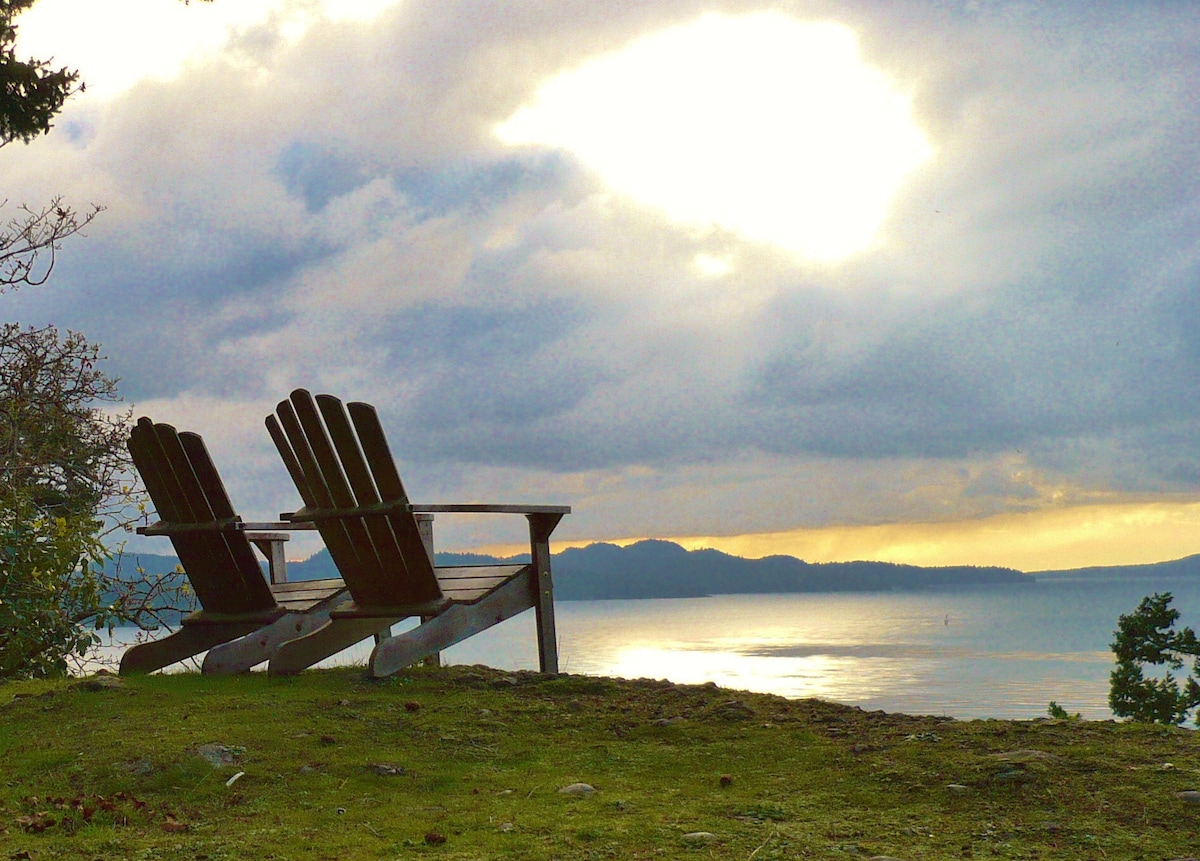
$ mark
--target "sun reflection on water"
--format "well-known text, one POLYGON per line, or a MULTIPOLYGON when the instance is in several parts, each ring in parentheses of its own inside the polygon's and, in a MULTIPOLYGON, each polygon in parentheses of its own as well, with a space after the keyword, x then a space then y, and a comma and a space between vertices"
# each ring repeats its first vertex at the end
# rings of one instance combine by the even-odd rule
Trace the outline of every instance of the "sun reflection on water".
POLYGON ((864 695, 877 695, 899 679, 912 676, 898 661, 865 661, 827 654, 779 658, 724 651, 697 651, 649 646, 640 646, 621 650, 606 663, 604 675, 634 678, 642 677, 665 678, 680 684, 700 684, 713 681, 721 687, 775 694, 796 698, 813 697, 838 701, 856 700, 864 695))
MULTIPOLYGON (((1050 699, 1090 719, 1108 719, 1107 689, 1113 658, 1107 647, 1117 614, 1129 611, 1146 591, 1172 590, 1183 607, 1200 606, 1200 578, 1175 578, 1167 582, 1039 582, 1036 586, 864 594, 736 595, 702 599, 560 602, 557 607, 560 669, 573 674, 665 679, 682 684, 715 683, 725 688, 831 700, 865 708, 972 718, 1033 718, 1044 715, 1050 699)), ((483 664, 502 669, 536 668, 537 656, 533 615, 527 612, 444 652, 445 663, 483 664)), ((364 642, 323 665, 365 665, 371 645, 364 642)))

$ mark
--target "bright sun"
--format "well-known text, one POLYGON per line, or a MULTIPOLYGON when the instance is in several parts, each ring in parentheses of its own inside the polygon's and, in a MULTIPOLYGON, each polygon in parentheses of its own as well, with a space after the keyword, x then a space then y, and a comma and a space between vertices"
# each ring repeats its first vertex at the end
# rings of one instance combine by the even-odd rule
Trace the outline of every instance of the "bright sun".
POLYGON ((932 155, 932 148, 912 119, 909 99, 881 72, 863 63, 853 31, 840 23, 799 21, 776 12, 739 16, 707 15, 692 23, 645 37, 616 52, 593 59, 543 84, 532 101, 495 129, 499 139, 510 145, 534 144, 566 149, 597 171, 614 190, 661 210, 678 223, 727 229, 753 240, 775 244, 810 260, 835 261, 870 247, 885 219, 887 207, 906 176, 932 155))

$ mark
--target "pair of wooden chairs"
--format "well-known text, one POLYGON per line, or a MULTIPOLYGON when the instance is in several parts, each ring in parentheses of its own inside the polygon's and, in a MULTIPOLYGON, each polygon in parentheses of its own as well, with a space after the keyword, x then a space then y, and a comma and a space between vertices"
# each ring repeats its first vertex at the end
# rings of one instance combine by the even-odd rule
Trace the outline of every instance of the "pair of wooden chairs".
POLYGON ((539 505, 414 505, 409 502, 374 407, 297 389, 265 422, 299 493, 304 507, 271 523, 248 523, 237 516, 201 437, 142 417, 131 433, 128 447, 160 519, 139 533, 169 536, 201 606, 169 636, 129 647, 121 659, 121 673, 149 672, 207 651, 201 671, 216 674, 245 672, 266 660, 270 674, 293 674, 373 635, 377 640, 367 668, 372 677, 385 677, 530 608, 535 611, 540 670, 558 672, 549 536, 570 507, 539 505), (531 563, 522 565, 435 566, 429 524, 434 512, 506 513, 525 515, 529 524, 531 563), (318 530, 342 579, 288 582, 282 544, 294 528, 318 530), (411 616, 422 620, 415 629, 391 636, 391 625, 411 616), (269 561, 265 578, 253 549, 256 545, 269 561))

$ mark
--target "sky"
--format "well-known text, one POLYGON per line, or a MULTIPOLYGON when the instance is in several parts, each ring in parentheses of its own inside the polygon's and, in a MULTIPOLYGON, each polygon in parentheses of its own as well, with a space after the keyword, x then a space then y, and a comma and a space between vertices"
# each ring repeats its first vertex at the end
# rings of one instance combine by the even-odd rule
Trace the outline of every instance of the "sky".
MULTIPOLYGON (((753 556, 784 552, 812 561, 875 559, 922 564, 1002 564, 1029 570, 1158 561, 1200 552, 1200 101, 1200 21, 1188 4, 1161 2, 615 2, 580 0, 226 0, 185 6, 172 0, 41 0, 18 21, 18 51, 78 68, 87 83, 43 139, 0 151, 0 183, 9 208, 61 196, 77 208, 106 207, 84 237, 67 241, 48 284, 0 297, 4 318, 74 328, 100 343, 133 411, 204 435, 242 516, 260 521, 299 505, 262 420, 296 386, 377 405, 413 501, 569 503, 554 546, 661 538, 753 556)), ((444 517, 435 526, 439 549, 515 549, 524 538, 521 518, 444 517)), ((289 553, 304 557, 317 546, 298 536, 289 553)))

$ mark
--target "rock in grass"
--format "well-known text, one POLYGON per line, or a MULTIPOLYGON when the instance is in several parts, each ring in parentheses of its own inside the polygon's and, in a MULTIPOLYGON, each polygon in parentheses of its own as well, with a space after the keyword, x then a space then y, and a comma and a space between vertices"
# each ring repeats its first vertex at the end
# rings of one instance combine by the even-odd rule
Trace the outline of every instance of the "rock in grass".
POLYGON ((233 764, 240 756, 244 752, 244 748, 232 747, 218 743, 207 743, 199 746, 196 750, 197 754, 215 767, 233 764))
POLYGON ((681 717, 665 717, 652 720, 652 724, 659 727, 668 727, 683 721, 685 719, 681 717))
POLYGON ((579 782, 563 787, 558 790, 559 794, 574 796, 588 796, 598 791, 593 787, 586 783, 579 782))
POLYGON ((1200 804, 1200 791, 1190 789, 1174 793, 1176 797, 1187 803, 1194 804, 1200 804))
POLYGON ((711 843, 717 839, 715 833, 704 831, 697 831, 684 834, 681 839, 685 844, 696 846, 711 843))
POLYGON ((746 720, 754 716, 754 710, 740 701, 736 700, 730 700, 715 707, 712 712, 715 716, 728 721, 737 721, 746 720))
POLYGON ((950 783, 945 786, 946 791, 952 794, 965 794, 970 791, 968 786, 955 783, 950 783))

